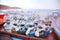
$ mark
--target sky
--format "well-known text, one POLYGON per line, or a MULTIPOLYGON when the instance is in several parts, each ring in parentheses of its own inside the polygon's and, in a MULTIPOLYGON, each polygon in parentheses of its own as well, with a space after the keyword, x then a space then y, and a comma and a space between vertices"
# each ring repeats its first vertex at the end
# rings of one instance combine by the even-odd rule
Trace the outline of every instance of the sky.
POLYGON ((0 4, 2 4, 14 7, 19 7, 25 9, 60 9, 60 0, 0 0, 0 4))

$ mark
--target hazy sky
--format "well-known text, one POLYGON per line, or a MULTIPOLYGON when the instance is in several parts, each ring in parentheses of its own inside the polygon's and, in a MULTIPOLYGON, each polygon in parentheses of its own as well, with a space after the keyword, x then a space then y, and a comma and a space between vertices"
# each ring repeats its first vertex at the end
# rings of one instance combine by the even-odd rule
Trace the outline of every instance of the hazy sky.
POLYGON ((14 6, 19 7, 26 9, 31 9, 29 8, 38 9, 60 9, 60 0, 0 0, 0 4, 8 5, 14 7, 14 6))

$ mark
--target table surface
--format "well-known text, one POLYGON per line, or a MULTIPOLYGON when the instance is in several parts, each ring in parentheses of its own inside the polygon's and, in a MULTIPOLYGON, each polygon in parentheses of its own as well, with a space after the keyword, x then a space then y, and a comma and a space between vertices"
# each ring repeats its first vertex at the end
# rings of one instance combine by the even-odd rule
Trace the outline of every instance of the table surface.
MULTIPOLYGON (((59 39, 54 29, 53 28, 53 32, 47 36, 43 38, 39 38, 27 36, 15 33, 4 32, 4 29, 2 25, 0 25, 0 34, 2 34, 15 37, 19 38, 23 38, 25 40, 59 40, 59 39)), ((1 36, 0 35, 0 37, 1 37, 1 36)), ((10 38, 10 40, 11 40, 11 39, 10 38)))

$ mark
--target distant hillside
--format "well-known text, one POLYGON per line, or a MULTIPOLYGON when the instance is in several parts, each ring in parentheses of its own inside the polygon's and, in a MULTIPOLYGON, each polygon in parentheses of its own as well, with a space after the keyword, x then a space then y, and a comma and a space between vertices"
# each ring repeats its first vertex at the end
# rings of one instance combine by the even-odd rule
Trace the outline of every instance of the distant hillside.
POLYGON ((0 10, 11 9, 22 9, 18 7, 12 7, 5 5, 1 5, 0 3, 0 10))

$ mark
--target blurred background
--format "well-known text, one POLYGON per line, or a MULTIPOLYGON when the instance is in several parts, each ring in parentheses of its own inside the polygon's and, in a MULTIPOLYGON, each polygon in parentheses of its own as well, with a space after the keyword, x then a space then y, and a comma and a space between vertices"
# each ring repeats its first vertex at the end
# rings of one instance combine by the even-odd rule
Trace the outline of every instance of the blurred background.
MULTIPOLYGON (((45 21, 50 20, 48 21, 52 21, 52 26, 56 31, 59 37, 60 37, 60 0, 0 0, 0 15, 4 14, 13 15, 17 14, 17 15, 21 14, 19 15, 27 15, 31 16, 32 15, 33 16, 39 15, 40 19, 45 21), (47 20, 44 19, 47 18, 47 20)), ((12 37, 13 39, 18 40, 18 39, 12 37)), ((0 17, 1 18, 1 15, 0 17)), ((37 17, 38 17, 39 16, 37 16, 37 17)), ((1 20, 2 19, 0 19, 0 20, 1 20)))

